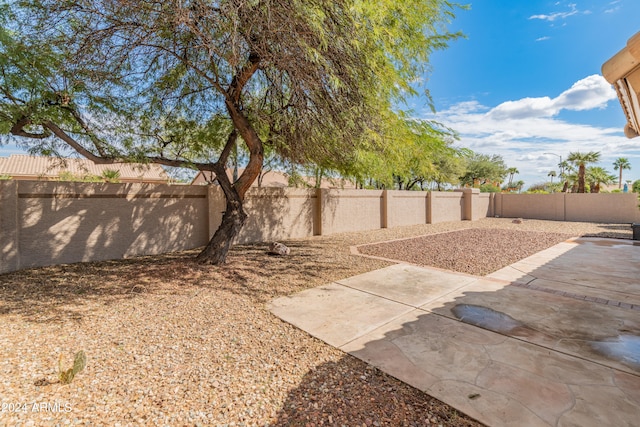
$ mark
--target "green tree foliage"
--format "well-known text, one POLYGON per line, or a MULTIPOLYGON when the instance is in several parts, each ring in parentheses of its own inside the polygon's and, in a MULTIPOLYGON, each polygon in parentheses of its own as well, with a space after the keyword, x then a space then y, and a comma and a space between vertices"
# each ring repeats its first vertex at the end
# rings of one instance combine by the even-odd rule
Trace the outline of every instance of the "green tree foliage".
POLYGON ((632 187, 632 192, 636 193, 640 193, 640 179, 635 181, 634 181, 631 187, 632 187))
POLYGON ((519 170, 518 169, 514 167, 511 167, 507 169, 508 176, 509 174, 508 185, 507 183, 508 188, 511 188, 513 183, 513 179, 516 174, 519 174, 519 170))
POLYGON ((619 171, 619 178, 618 182, 619 188, 620 190, 622 187, 622 178, 623 170, 629 170, 631 169, 631 165, 628 159, 629 158, 620 157, 615 160, 613 164, 614 168, 614 170, 619 171))
POLYGON ((260 174, 266 146, 293 164, 313 164, 329 170, 353 171, 357 163, 379 154, 398 151, 389 131, 397 129, 397 106, 426 88, 420 84, 429 68, 429 55, 459 35, 448 33, 444 28, 457 6, 444 0, 362 1, 257 0, 253 1, 168 0, 163 2, 128 0, 11 1, 14 16, 3 21, 0 36, 0 85, 3 95, 0 108, 0 131, 24 138, 31 149, 47 154, 59 152, 62 143, 97 163, 125 161, 149 162, 214 172, 228 202, 221 226, 198 258, 202 263, 223 264, 231 242, 247 219, 243 207, 245 193, 260 174), (224 170, 238 140, 243 144, 248 160, 242 174, 232 183, 224 170))
POLYGON ((486 193, 497 193, 501 191, 500 187, 491 183, 487 183, 480 185, 480 187, 479 188, 481 192, 486 193))
POLYGON ((610 185, 614 183, 617 178, 601 167, 593 166, 586 169, 586 180, 589 184, 590 192, 593 193, 600 193, 600 185, 610 185))
POLYGON ((577 177, 577 193, 585 193, 586 166, 591 163, 595 163, 599 161, 600 157, 600 153, 591 151, 586 153, 576 152, 571 152, 567 158, 567 161, 571 163, 578 168, 577 177))
POLYGON ((558 168, 559 166, 560 172, 559 177, 562 183, 562 192, 567 192, 569 188, 569 175, 573 172, 573 168, 572 164, 565 160, 558 163, 558 168))
POLYGON ((549 189, 554 187, 550 187, 549 183, 544 182, 546 183, 537 183, 530 186, 529 187, 526 191, 526 193, 535 194, 547 194, 549 193, 549 189))
POLYGON ((461 172, 462 161, 458 151, 452 145, 457 136, 453 130, 446 128, 435 122, 405 118, 401 114, 385 120, 386 127, 381 141, 374 146, 369 146, 359 151, 347 174, 362 188, 367 187, 407 190, 421 189, 426 182, 456 183, 461 172))
POLYGON ((105 169, 102 173, 100 177, 100 178, 106 182, 111 183, 119 183, 120 181, 120 170, 105 169))
POLYGON ((479 187, 485 184, 490 184, 496 186, 503 181, 507 174, 508 169, 505 165, 503 158, 499 155, 489 155, 470 152, 467 158, 466 171, 460 178, 461 183, 467 186, 474 187, 479 187))

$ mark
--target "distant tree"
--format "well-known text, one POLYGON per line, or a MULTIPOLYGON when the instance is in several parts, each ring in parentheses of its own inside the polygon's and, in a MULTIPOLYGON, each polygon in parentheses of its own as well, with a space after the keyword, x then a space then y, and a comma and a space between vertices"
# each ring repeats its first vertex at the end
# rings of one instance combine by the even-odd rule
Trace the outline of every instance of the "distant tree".
POLYGON ((391 2, 309 1, 248 1, 168 0, 161 2, 123 0, 42 1, 1 3, 0 27, 0 132, 27 139, 32 150, 51 155, 68 146, 95 163, 151 162, 174 167, 186 167, 214 173, 227 201, 222 223, 198 258, 202 263, 224 264, 231 243, 247 219, 243 206, 246 192, 261 173, 266 145, 293 163, 347 168, 359 150, 379 151, 392 143, 384 123, 398 113, 391 108, 417 92, 431 53, 459 35, 442 31, 456 6, 444 0, 391 2), (239 140, 248 156, 246 166, 235 182, 230 181, 225 170, 239 140))
POLYGON ((547 184, 548 183, 537 183, 532 185, 528 188, 526 192, 529 193, 548 193, 547 184))
POLYGON ((601 167, 588 167, 586 170, 586 179, 589 184, 591 193, 600 193, 600 187, 602 184, 609 185, 615 182, 616 177, 601 167))
POLYGON ((560 172, 559 176, 563 185, 562 192, 567 192, 569 187, 569 182, 567 178, 569 174, 573 171, 573 167, 572 166, 568 161, 565 160, 560 162, 559 161, 558 165, 560 172))
POLYGON ((519 192, 521 192, 523 187, 525 184, 526 183, 522 180, 519 180, 514 184, 518 191, 519 192))
POLYGON ((553 178, 557 176, 555 171, 553 170, 551 171, 546 175, 551 178, 550 179, 551 184, 553 184, 553 178))
POLYGON ((380 149, 363 149, 358 151, 355 161, 351 165, 351 171, 348 175, 363 186, 366 181, 376 188, 394 188, 402 190, 409 190, 417 188, 434 177, 444 180, 450 181, 452 177, 444 175, 451 172, 445 168, 460 162, 458 151, 451 146, 456 137, 454 132, 433 122, 399 117, 386 120, 387 129, 386 134, 391 143, 386 144, 380 149), (444 169, 439 169, 439 165, 444 165, 444 169))
POLYGON ((636 193, 640 193, 640 179, 635 181, 634 181, 632 185, 631 184, 632 192, 636 193))
POLYGON ((501 155, 492 155, 480 154, 471 152, 467 158, 466 171, 460 178, 461 183, 468 186, 475 187, 488 183, 495 185, 503 181, 507 173, 507 169, 501 155))
POLYGON ((571 152, 568 157, 567 160, 573 164, 578 167, 578 180, 577 193, 585 193, 585 185, 586 165, 590 163, 595 163, 599 161, 600 157, 600 153, 591 151, 587 153, 575 152, 571 152))
POLYGON ((519 171, 518 169, 514 167, 511 167, 507 169, 507 173, 509 174, 508 185, 509 188, 513 187, 512 186, 514 175, 519 173, 519 171))
POLYGON ((619 171, 619 181, 618 179, 619 189, 623 188, 622 187, 622 178, 623 170, 625 169, 629 170, 631 169, 631 165, 628 159, 628 158, 621 157, 617 159, 616 159, 614 163, 613 162, 614 170, 619 171))
POLYGON ((433 158, 434 172, 428 177, 435 185, 436 191, 442 191, 445 184, 457 185, 460 181, 460 175, 464 173, 465 165, 464 157, 460 151, 452 148, 435 153, 433 158))
POLYGON ((500 187, 490 183, 487 183, 480 185, 479 190, 480 188, 480 192, 485 193, 497 193, 501 191, 500 187))

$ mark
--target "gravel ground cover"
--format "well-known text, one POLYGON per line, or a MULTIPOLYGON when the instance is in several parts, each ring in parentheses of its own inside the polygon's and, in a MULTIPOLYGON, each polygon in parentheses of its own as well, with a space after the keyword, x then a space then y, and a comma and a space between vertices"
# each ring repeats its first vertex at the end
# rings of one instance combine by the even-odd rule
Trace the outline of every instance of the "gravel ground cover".
POLYGON ((357 247, 360 253, 401 261, 423 266, 431 266, 464 273, 484 276, 572 237, 568 234, 502 229, 471 229, 448 232, 357 247))
MULTIPOLYGON (((454 409, 279 320, 265 309, 265 303, 274 298, 389 265, 386 261, 351 255, 350 246, 459 230, 495 229, 625 238, 632 237, 629 225, 529 221, 512 225, 511 220, 491 218, 478 221, 424 225, 336 235, 286 242, 293 252, 288 258, 267 255, 267 244, 234 247, 224 267, 201 266, 192 261, 195 251, 126 260, 45 267, 0 276, 0 426, 93 425, 127 426, 262 425, 412 426, 416 425, 473 426, 480 425, 454 409), (71 365, 74 352, 85 350, 88 365, 66 386, 56 382, 60 356, 65 369, 71 365)), ((476 257, 474 262, 479 272, 486 260, 476 257)), ((460 250, 456 256, 464 258, 466 253, 460 250)))

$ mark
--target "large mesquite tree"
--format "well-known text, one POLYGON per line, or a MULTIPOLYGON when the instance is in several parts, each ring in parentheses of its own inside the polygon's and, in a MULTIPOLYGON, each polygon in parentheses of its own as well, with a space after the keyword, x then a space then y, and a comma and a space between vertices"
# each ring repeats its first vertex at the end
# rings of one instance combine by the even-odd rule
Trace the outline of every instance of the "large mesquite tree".
POLYGON ((260 174, 266 146, 293 163, 316 163, 340 169, 354 163, 355 152, 378 150, 385 140, 381 118, 391 117, 401 101, 422 88, 416 86, 427 70, 429 54, 455 36, 442 29, 456 6, 442 0, 371 1, 349 0, 178 0, 151 1, 125 0, 24 0, 4 9, 5 16, 16 18, 4 20, 0 41, 1 90, 0 131, 22 138, 31 149, 52 153, 62 143, 97 163, 129 161, 149 162, 214 172, 227 201, 221 225, 197 260, 214 264, 224 263, 230 244, 247 219, 242 205, 248 189, 260 174), (243 143, 248 154, 247 166, 234 183, 229 180, 224 168, 236 143, 243 143))

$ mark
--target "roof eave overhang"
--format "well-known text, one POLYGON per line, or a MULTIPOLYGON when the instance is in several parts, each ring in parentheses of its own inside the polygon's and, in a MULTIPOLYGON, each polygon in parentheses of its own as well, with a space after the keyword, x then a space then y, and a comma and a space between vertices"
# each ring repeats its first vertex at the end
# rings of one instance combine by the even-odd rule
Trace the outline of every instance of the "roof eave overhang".
POLYGON ((621 105, 627 119, 627 123, 624 129, 625 135, 629 138, 640 137, 640 31, 628 40, 626 46, 609 60, 602 65, 602 74, 608 82, 612 84, 616 90, 621 105))

